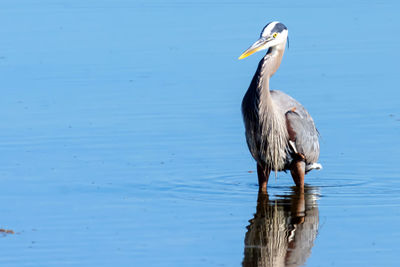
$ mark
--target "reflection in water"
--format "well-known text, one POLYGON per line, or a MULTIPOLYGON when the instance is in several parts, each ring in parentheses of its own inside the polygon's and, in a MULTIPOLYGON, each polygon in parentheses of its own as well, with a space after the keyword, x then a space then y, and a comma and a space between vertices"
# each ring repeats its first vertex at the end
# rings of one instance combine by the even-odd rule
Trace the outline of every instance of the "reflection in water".
POLYGON ((245 236, 245 246, 243 266, 266 266, 270 267, 283 266, 303 266, 310 255, 312 246, 317 235, 319 223, 319 213, 317 203, 316 188, 307 187, 303 190, 293 188, 289 194, 270 200, 268 194, 263 192, 259 193, 256 213, 247 228, 248 230, 245 236))

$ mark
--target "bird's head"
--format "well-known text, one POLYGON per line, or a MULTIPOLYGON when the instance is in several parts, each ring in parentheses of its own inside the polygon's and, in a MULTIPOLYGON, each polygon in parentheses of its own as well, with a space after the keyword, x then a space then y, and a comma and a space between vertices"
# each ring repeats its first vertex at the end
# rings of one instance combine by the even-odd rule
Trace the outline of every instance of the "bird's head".
POLYGON ((278 21, 273 21, 275 22, 271 22, 264 27, 261 33, 260 38, 239 57, 239 59, 245 58, 256 52, 267 49, 273 47, 277 47, 282 46, 284 49, 288 36, 288 31, 286 26, 278 21))

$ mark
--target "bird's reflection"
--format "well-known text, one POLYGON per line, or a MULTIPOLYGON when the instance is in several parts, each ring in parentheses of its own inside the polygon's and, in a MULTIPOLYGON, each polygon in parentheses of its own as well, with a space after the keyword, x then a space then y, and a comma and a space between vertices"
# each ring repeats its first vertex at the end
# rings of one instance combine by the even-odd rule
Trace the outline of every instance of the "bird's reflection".
POLYGON ((319 220, 319 213, 317 203, 317 195, 318 189, 314 187, 306 187, 303 189, 293 188, 289 194, 270 199, 268 193, 262 192, 259 193, 256 213, 251 221, 245 236, 245 249, 244 253, 243 266, 266 266, 270 267, 283 266, 303 266, 311 253, 311 249, 318 232, 319 220))

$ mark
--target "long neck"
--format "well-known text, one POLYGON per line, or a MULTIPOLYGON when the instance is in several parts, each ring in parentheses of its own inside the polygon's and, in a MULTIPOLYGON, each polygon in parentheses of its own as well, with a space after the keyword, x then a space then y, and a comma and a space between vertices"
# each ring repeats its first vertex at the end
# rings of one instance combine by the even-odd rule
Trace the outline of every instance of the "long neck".
POLYGON ((257 71, 259 72, 259 82, 258 86, 260 90, 265 91, 267 91, 268 97, 269 95, 269 89, 270 91, 269 83, 270 77, 272 77, 278 69, 281 63, 282 59, 285 49, 286 42, 279 45, 270 48, 260 63, 259 67, 257 71))
POLYGON ((276 171, 283 168, 286 155, 286 150, 287 130, 284 115, 272 99, 269 86, 270 77, 276 72, 280 65, 284 52, 285 44, 280 45, 272 48, 270 48, 265 56, 261 61, 258 70, 258 82, 257 87, 259 98, 258 106, 259 120, 261 128, 262 142, 261 146, 266 148, 261 152, 263 153, 270 170, 274 170, 276 171))

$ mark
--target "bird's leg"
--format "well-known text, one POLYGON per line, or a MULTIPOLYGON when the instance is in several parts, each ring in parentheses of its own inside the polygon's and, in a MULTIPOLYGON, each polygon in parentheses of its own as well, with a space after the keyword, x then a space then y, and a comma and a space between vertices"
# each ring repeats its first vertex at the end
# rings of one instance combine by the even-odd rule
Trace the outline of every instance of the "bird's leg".
POLYGON ((263 167, 259 164, 257 164, 257 170, 259 186, 259 190, 265 192, 267 191, 267 185, 270 173, 270 170, 267 168, 263 167))
POLYGON ((294 191, 295 194, 292 195, 292 203, 291 207, 292 219, 293 223, 297 224, 301 224, 304 223, 305 219, 305 204, 304 191, 304 187, 296 187, 294 191))
POLYGON ((305 162, 302 160, 296 160, 291 164, 291 168, 290 169, 293 180, 295 183, 297 187, 303 188, 304 186, 305 165, 305 162))

